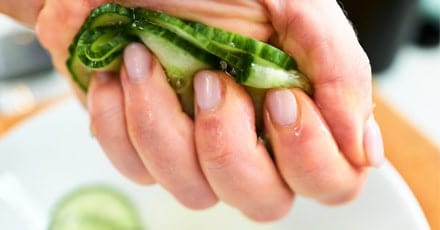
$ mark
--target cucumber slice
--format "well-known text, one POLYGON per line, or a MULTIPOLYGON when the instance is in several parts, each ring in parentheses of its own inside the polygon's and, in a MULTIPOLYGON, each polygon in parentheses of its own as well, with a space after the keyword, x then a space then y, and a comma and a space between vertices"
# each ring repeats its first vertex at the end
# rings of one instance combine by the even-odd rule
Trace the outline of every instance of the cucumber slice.
POLYGON ((129 8, 123 7, 117 4, 105 4, 93 9, 83 26, 82 30, 92 29, 97 27, 108 26, 119 26, 128 25, 132 23, 134 15, 133 14, 133 10, 129 8))
POLYGON ((162 28, 149 23, 135 22, 132 26, 131 33, 136 34, 147 47, 153 52, 165 69, 170 84, 178 95, 184 111, 192 117, 194 113, 193 108, 194 103, 193 99, 192 80, 197 71, 204 69, 217 69, 220 64, 220 59, 213 55, 200 49, 187 41, 182 39, 174 33, 162 28))
POLYGON ((173 32, 197 46, 219 57, 231 66, 237 82, 244 85, 256 88, 278 88, 297 87, 301 88, 309 94, 313 91, 307 78, 296 70, 297 66, 293 58, 277 48, 257 40, 209 26, 197 22, 185 21, 162 13, 141 8, 136 8, 134 11, 135 20, 155 24, 173 32))
POLYGON ((137 22, 133 23, 132 33, 137 35, 144 43, 155 55, 166 70, 169 78, 191 78, 198 70, 208 68, 219 68, 220 62, 221 60, 217 57, 195 46, 191 43, 181 38, 172 32, 148 23, 137 22))
POLYGON ((98 28, 100 29, 89 30, 85 30, 77 40, 77 42, 67 62, 68 68, 75 82, 85 91, 87 91, 90 80, 94 70, 116 71, 116 70, 120 69, 121 59, 122 61, 121 55, 126 45, 133 41, 132 37, 127 36, 124 31, 113 30, 112 28, 98 28))
POLYGON ((182 20, 159 12, 141 8, 134 8, 134 15, 136 21, 148 21, 170 30, 195 44, 205 47, 211 43, 215 43, 224 50, 231 51, 238 51, 247 53, 255 56, 263 60, 267 61, 267 64, 272 63, 276 66, 288 70, 298 68, 295 60, 285 53, 277 48, 260 41, 234 33, 226 31, 197 22, 182 20))
POLYGON ((118 230, 122 229, 127 230, 138 230, 142 229, 141 221, 136 210, 130 201, 121 193, 110 187, 104 186, 93 186, 82 188, 69 194, 62 200, 54 211, 52 220, 49 229, 50 230, 118 230))
POLYGON ((75 81, 86 91, 89 83, 90 71, 86 68, 109 70, 118 69, 120 55, 126 44, 139 38, 158 56, 172 82, 178 82, 179 88, 184 78, 183 89, 190 85, 191 80, 185 79, 193 77, 181 73, 192 73, 207 67, 226 70, 236 77, 237 82, 250 87, 259 88, 300 87, 309 94, 313 93, 309 80, 297 70, 295 61, 284 52, 263 42, 196 22, 185 21, 162 13, 139 8, 131 9, 115 4, 110 3, 101 6, 94 10, 86 21, 83 27, 70 48, 70 57, 67 63, 75 81), (220 65, 216 63, 218 58, 228 65, 220 65), (202 65, 184 65, 187 63, 205 63, 202 65), (173 46, 172 50, 168 47, 160 48, 158 44, 162 46, 173 46), (146 32, 146 27, 155 32, 146 32), (107 30, 107 35, 100 34, 107 30), (106 29, 100 30, 103 26, 106 29), (83 65, 77 62, 81 61, 83 65))
POLYGON ((94 70, 119 71, 123 49, 130 43, 134 41, 141 41, 153 52, 165 69, 169 81, 178 95, 184 111, 193 117, 193 100, 192 77, 198 71, 204 69, 214 69, 226 71, 234 77, 236 81, 244 86, 252 98, 256 113, 256 124, 258 132, 262 129, 261 111, 266 90, 273 88, 288 88, 295 87, 300 88, 310 95, 314 93, 308 78, 298 71, 296 61, 287 54, 277 48, 263 42, 247 37, 195 22, 183 20, 158 12, 140 8, 127 8, 117 4, 109 3, 94 9, 89 16, 69 48, 70 54, 67 65, 75 82, 86 92, 88 88, 94 70))
MULTIPOLYGON (((122 36, 124 32, 124 28, 132 23, 133 19, 133 10, 121 6, 116 4, 106 4, 96 8, 92 11, 69 47, 70 56, 66 62, 68 69, 71 74, 73 79, 84 92, 87 92, 91 77, 94 71, 97 70, 116 71, 120 68, 121 58, 121 54, 123 49, 128 42, 132 41, 133 37, 122 36), (84 55, 89 52, 89 49, 96 40, 99 40, 102 44, 107 42, 111 44, 102 47, 108 52, 99 52, 102 54, 110 55, 109 50, 113 50, 114 54, 106 60, 99 63, 88 60, 88 58, 84 55), (106 37, 105 32, 114 33, 114 29, 119 32, 118 38, 110 42, 111 39, 103 39, 100 37, 106 37), (119 47, 118 49, 112 49, 110 45, 115 45, 119 47), (95 31, 96 28, 103 28, 95 31)), ((95 45, 95 52, 98 50, 95 45)))

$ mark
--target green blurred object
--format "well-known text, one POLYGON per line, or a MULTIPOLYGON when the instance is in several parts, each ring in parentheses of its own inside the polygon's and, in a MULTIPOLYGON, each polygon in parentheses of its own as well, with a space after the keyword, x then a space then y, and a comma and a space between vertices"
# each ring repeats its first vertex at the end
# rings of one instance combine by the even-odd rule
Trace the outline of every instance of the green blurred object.
POLYGON ((49 230, 143 230, 138 212, 126 196, 112 187, 104 185, 93 185, 91 186, 83 187, 68 194, 62 200, 54 211, 49 230))

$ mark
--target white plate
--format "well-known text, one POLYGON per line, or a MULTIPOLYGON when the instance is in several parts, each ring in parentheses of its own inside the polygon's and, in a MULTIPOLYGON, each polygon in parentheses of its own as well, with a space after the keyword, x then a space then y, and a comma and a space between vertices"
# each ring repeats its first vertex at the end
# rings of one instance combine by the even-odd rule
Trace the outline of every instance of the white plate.
POLYGON ((200 229, 418 229, 430 229, 418 204, 407 186, 392 167, 388 163, 380 169, 372 170, 365 188, 360 198, 348 205, 337 207, 326 207, 308 199, 298 198, 290 214, 281 221, 265 225, 260 225, 247 220, 236 210, 221 204, 207 211, 196 212, 187 210, 180 205, 166 192, 157 186, 149 187, 140 187, 128 181, 117 173, 107 160, 89 131, 87 114, 75 100, 71 99, 33 118, 16 129, 0 141, 0 225, 2 229, 16 230, 44 228, 54 204, 69 191, 84 184, 105 183, 116 186, 125 192, 136 204, 148 229, 187 229, 191 230, 200 229))

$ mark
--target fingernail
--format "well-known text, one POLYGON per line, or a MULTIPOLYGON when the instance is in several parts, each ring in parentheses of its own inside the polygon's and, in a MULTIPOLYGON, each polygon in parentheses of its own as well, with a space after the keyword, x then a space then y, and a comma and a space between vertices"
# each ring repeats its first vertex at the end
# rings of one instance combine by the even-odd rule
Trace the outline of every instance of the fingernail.
POLYGON ((215 109, 221 101, 221 83, 216 74, 208 71, 202 71, 195 76, 194 81, 194 86, 197 104, 200 109, 206 111, 215 109))
POLYGON ((384 153, 384 149, 382 137, 380 129, 373 115, 367 120, 364 133, 364 149, 367 155, 368 160, 370 164, 371 165, 375 167, 379 167, 383 162, 385 158, 384 153))
POLYGON ((296 121, 297 117, 297 104, 296 99, 294 95, 291 91, 286 89, 279 90, 270 92, 267 96, 268 109, 272 122, 273 122, 279 125, 288 125, 292 124, 296 121))
POLYGON ((135 82, 141 81, 146 79, 149 77, 152 64, 151 62, 152 58, 151 54, 147 48, 143 45, 139 43, 132 43, 125 48, 124 53, 124 62, 127 72, 130 81, 135 82))

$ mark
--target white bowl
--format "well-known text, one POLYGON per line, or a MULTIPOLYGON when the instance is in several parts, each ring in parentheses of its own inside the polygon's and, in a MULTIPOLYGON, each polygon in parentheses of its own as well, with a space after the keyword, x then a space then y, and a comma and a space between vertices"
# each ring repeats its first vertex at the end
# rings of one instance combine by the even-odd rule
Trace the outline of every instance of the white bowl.
POLYGON ((133 184, 119 174, 111 165, 90 133, 88 126, 88 115, 74 99, 69 99, 24 123, 0 141, 0 224, 1 228, 11 230, 44 229, 54 206, 68 191, 88 184, 103 183, 116 186, 126 193, 139 209, 144 222, 148 229, 188 229, 192 230, 201 229, 418 229, 429 229, 427 222, 416 200, 408 187, 388 162, 383 168, 371 170, 365 189, 359 198, 350 204, 336 207, 327 207, 310 200, 299 197, 289 215, 280 221, 263 225, 249 221, 234 209, 222 204, 205 211, 189 211, 179 204, 168 193, 157 186, 143 187, 133 184))

